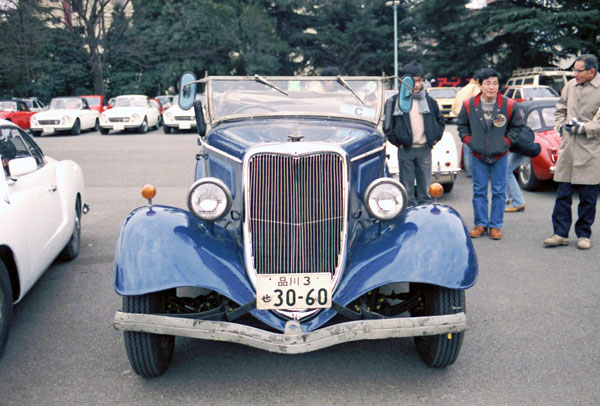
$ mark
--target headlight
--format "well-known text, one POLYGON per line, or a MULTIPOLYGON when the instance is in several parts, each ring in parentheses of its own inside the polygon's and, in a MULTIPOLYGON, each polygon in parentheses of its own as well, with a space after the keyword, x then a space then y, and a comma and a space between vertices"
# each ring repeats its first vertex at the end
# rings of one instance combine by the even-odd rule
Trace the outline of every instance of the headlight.
POLYGON ((63 125, 66 125, 70 123, 71 119, 68 115, 64 115, 61 121, 62 126, 63 125))
POLYGON ((171 120, 172 120, 172 116, 173 117, 171 112, 167 111, 164 115, 166 119, 171 120))
POLYGON ((37 126, 38 122, 36 117, 35 116, 31 116, 30 121, 31 124, 37 126))
POLYGON ((215 221, 219 220, 229 212, 232 204, 232 197, 231 193, 225 184, 220 180, 216 178, 202 178, 194 183, 191 188, 188 195, 188 207, 191 212, 202 220, 215 221))
POLYGON ((371 215, 379 220, 385 221, 394 219, 405 209, 407 201, 407 193, 404 187, 398 182, 390 178, 380 178, 371 183, 365 192, 364 203, 368 211, 371 215))
POLYGON ((140 120, 140 115, 138 113, 134 113, 132 116, 132 120, 130 121, 135 122, 140 120))

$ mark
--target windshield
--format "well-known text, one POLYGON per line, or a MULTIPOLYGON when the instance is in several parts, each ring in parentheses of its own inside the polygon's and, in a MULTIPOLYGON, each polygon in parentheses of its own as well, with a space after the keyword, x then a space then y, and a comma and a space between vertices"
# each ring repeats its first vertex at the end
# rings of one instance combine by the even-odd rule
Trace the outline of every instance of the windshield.
POLYGON ((558 94, 551 88, 545 88, 541 87, 535 88, 536 87, 532 88, 523 88, 523 94, 525 98, 531 99, 535 98, 554 97, 558 97, 558 94))
POLYGON ((115 107, 146 107, 147 103, 146 99, 138 97, 119 97, 115 99, 115 107))
POLYGON ((452 98, 456 97, 457 92, 455 88, 447 88, 445 89, 430 89, 428 92, 429 95, 434 98, 452 98))
POLYGON ((82 100, 78 98, 56 98, 51 100, 50 109, 82 109, 82 100))
POLYGON ((339 80, 335 77, 291 77, 287 78, 277 77, 260 77, 217 77, 209 78, 207 90, 210 115, 211 121, 218 121, 229 118, 245 116, 320 116, 353 118, 378 123, 381 108, 383 87, 381 78, 356 78, 348 77, 339 80))
POLYGON ((86 100, 89 106, 99 106, 100 104, 100 98, 98 97, 84 97, 86 100))
POLYGON ((0 103, 0 111, 13 111, 11 112, 17 111, 17 106, 16 102, 8 101, 3 101, 1 102, 0 103))

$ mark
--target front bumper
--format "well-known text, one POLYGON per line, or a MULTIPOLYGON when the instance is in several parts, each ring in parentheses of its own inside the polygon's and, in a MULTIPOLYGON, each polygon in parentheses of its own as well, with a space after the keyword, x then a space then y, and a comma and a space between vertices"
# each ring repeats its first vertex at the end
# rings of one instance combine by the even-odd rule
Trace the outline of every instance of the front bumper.
POLYGON ((310 332, 302 332, 299 322, 290 320, 286 323, 284 333, 274 333, 257 328, 231 322, 187 319, 179 317, 129 313, 116 311, 113 324, 117 330, 179 336, 209 340, 233 342, 276 353, 296 354, 311 352, 346 342, 371 339, 380 339, 448 334, 461 332, 467 330, 467 318, 464 312, 449 315, 420 317, 351 321, 338 324, 310 332))
POLYGON ((70 131, 74 125, 71 123, 72 124, 67 126, 63 125, 44 125, 30 126, 30 131, 40 131, 43 133, 51 134, 57 132, 66 131, 70 131))
POLYGON ((182 130, 195 129, 197 125, 196 124, 195 120, 179 121, 173 121, 163 120, 163 125, 168 126, 166 127, 174 128, 182 130))

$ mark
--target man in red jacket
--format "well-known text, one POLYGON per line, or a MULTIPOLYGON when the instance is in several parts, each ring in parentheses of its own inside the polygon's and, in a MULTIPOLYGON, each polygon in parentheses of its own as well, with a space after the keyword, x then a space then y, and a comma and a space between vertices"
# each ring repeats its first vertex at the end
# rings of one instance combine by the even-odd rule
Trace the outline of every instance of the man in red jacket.
POLYGON ((491 238, 497 240, 502 238, 502 230, 506 193, 508 154, 510 145, 517 140, 524 124, 517 104, 512 100, 502 96, 499 92, 500 75, 495 69, 487 68, 476 74, 480 81, 481 93, 464 102, 457 120, 458 133, 462 141, 470 147, 472 156, 473 202, 475 228, 469 233, 472 238, 480 237, 488 232, 491 238), (488 180, 490 180, 492 196, 491 210, 488 206, 488 180))

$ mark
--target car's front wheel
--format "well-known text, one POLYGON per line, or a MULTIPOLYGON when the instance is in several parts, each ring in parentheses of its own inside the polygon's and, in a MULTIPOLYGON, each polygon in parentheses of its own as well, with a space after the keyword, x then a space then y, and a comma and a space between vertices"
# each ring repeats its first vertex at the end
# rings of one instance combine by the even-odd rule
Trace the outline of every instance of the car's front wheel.
POLYGON ((7 339, 12 315, 12 309, 13 301, 11 284, 7 269, 3 261, 0 259, 0 359, 2 356, 7 339))
POLYGON ((100 133, 103 135, 105 135, 109 134, 110 130, 111 129, 101 127, 100 129, 100 133))
POLYGON ((31 129, 31 134, 35 137, 40 137, 42 133, 42 131, 32 130, 31 129))
MULTIPOLYGON (((413 314, 413 316, 433 316, 453 314, 465 311, 465 299, 464 290, 450 289, 432 285, 424 285, 416 284, 411 286, 411 290, 416 290, 422 300, 422 304, 413 314)), ((447 367, 455 362, 459 354, 462 344, 464 332, 427 336, 418 336, 414 338, 417 351, 425 364, 431 367, 440 368, 447 367)))
POLYGON ((96 119, 94 127, 94 131, 100 132, 101 130, 100 123, 98 119, 96 119))
POLYGON ((81 132, 81 124, 79 119, 76 119, 74 124, 70 131, 72 135, 79 135, 81 132))
MULTIPOLYGON (((170 336, 139 332, 126 331, 124 334, 126 352, 132 368, 135 373, 144 377, 154 377, 162 375, 168 368, 174 352, 175 336, 170 336)), ((140 295, 123 297, 123 311, 130 313, 150 314, 157 313, 165 313, 167 309, 167 301, 170 294, 175 294, 173 290, 140 295)))
POLYGON ((170 134, 172 132, 172 128, 168 126, 163 123, 163 132, 166 134, 170 134))
POLYGON ((145 134, 148 130, 148 123, 146 118, 144 118, 144 119, 138 130, 139 133, 141 134, 145 134))
POLYGON ((81 215, 82 217, 81 202, 77 198, 75 207, 74 222, 73 230, 70 238, 63 250, 60 254, 60 259, 64 261, 70 261, 74 259, 78 256, 80 250, 81 236, 81 215))
POLYGON ((538 179, 536 177, 534 172, 531 158, 527 157, 522 163, 519 168, 518 173, 518 181, 522 188, 529 191, 535 190, 540 187, 542 182, 538 179))
POLYGON ((455 182, 450 182, 448 183, 443 183, 442 185, 444 192, 445 193, 449 193, 453 189, 454 183, 455 182))

